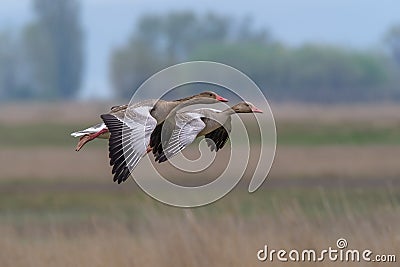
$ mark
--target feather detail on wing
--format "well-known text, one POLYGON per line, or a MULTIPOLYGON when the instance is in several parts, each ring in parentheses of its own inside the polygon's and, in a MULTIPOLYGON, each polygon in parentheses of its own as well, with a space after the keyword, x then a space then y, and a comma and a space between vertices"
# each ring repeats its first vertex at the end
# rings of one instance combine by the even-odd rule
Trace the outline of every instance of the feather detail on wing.
POLYGON ((157 124, 157 120, 150 115, 150 111, 152 107, 144 106, 140 106, 142 107, 128 108, 125 113, 107 114, 101 115, 101 117, 110 131, 111 135, 109 141, 109 149, 110 165, 113 166, 112 171, 114 175, 114 181, 120 183, 124 181, 129 177, 130 173, 137 165, 140 159, 145 155, 146 155, 147 147, 150 141, 150 136, 157 124))
POLYGON ((173 120, 169 119, 164 122, 164 126, 167 127, 165 131, 165 137, 163 141, 158 146, 156 150, 155 156, 155 160, 161 163, 167 160, 177 154, 187 146, 193 142, 197 136, 204 128, 206 126, 202 119, 203 114, 186 112, 176 114, 173 120))

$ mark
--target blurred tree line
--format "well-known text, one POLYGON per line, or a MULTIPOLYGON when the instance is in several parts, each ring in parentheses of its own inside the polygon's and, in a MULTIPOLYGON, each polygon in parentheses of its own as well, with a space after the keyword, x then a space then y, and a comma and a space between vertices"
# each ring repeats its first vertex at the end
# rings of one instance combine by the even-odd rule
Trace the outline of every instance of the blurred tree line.
POLYGON ((152 15, 145 16, 140 19, 135 30, 126 45, 117 49, 112 55, 111 60, 111 77, 114 87, 120 97, 130 97, 135 89, 139 87, 141 83, 154 73, 168 66, 181 62, 191 60, 193 52, 209 44, 217 44, 217 48, 222 48, 229 43, 236 43, 242 40, 252 43, 266 44, 270 42, 269 33, 264 30, 253 30, 250 19, 245 19, 238 24, 232 25, 232 21, 227 17, 221 16, 211 13, 206 14, 203 16, 198 16, 191 12, 183 12, 179 13, 171 13, 164 16, 152 15))
MULTIPOLYGON (((114 50, 110 57, 110 78, 118 97, 129 98, 142 82, 159 70, 176 63, 192 60, 209 60, 221 62, 235 67, 244 72, 257 83, 267 96, 275 100, 330 102, 390 100, 400 100, 400 24, 391 28, 384 37, 384 41, 390 53, 375 51, 361 51, 319 44, 311 44, 298 47, 291 47, 274 39, 267 29, 255 27, 250 18, 237 19, 212 13, 208 13, 200 15, 192 12, 174 12, 162 15, 145 15, 139 18, 133 31, 126 44, 114 50)), ((81 85, 84 61, 83 44, 84 38, 81 23, 80 4, 79 0, 33 0, 33 8, 36 15, 35 20, 25 27, 21 33, 0 32, 0 100, 19 99, 69 99, 74 98, 81 85)))
POLYGON ((0 100, 15 99, 72 99, 80 88, 83 68, 83 36, 80 19, 80 6, 78 0, 33 0, 33 8, 37 18, 24 28, 21 34, 17 36, 9 33, 0 33, 0 100))
POLYGON ((200 16, 190 12, 169 13, 163 16, 155 15, 147 15, 140 18, 126 45, 115 50, 111 58, 111 78, 118 96, 128 98, 141 83, 156 72, 170 65, 190 60, 209 60, 228 64, 243 71, 258 84, 265 94, 275 100, 284 100, 326 102, 369 101, 389 99, 400 99, 399 77, 400 71, 400 27, 395 27, 389 31, 385 39, 392 53, 394 60, 382 53, 371 51, 358 51, 326 45, 305 45, 301 47, 289 47, 273 39, 267 30, 254 27, 249 17, 239 21, 211 13, 200 16), (399 65, 395 65, 395 60, 399 65))

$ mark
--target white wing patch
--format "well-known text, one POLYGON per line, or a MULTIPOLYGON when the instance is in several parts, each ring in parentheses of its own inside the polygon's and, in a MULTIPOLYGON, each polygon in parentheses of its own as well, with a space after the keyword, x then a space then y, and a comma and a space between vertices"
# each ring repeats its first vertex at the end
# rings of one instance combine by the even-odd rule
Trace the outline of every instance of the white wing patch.
POLYGON ((222 112, 221 110, 210 108, 198 108, 200 109, 195 109, 190 112, 194 112, 202 114, 209 113, 209 112, 218 113, 222 112))
POLYGON ((174 156, 195 140, 197 136, 206 125, 201 119, 203 115, 198 113, 190 112, 176 114, 175 119, 175 127, 171 134, 168 143, 164 144, 163 151, 159 156, 156 157, 156 161, 163 162, 174 156))
POLYGON ((151 134, 157 124, 157 120, 150 115, 150 111, 152 107, 145 106, 141 106, 127 111, 124 118, 121 120, 119 117, 118 119, 128 127, 123 130, 122 143, 127 144, 124 152, 127 166, 131 169, 135 168, 141 158, 146 154, 150 139, 151 134))
POLYGON ((113 167, 112 172, 114 174, 114 181, 118 181, 119 183, 126 180, 130 173, 137 165, 139 161, 147 153, 147 147, 150 141, 150 137, 157 124, 156 119, 150 115, 151 106, 139 106, 141 107, 128 108, 125 113, 109 114, 105 114, 101 116, 111 133, 109 144, 109 151, 110 163, 113 167))

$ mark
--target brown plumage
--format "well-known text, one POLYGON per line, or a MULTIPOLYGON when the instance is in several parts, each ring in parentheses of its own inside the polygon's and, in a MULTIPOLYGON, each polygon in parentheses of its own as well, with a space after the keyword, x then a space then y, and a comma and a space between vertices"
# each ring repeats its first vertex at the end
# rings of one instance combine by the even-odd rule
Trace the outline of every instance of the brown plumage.
POLYGON ((109 114, 103 114, 101 117, 110 133, 109 144, 109 150, 110 164, 112 167, 112 174, 114 174, 114 181, 120 183, 126 180, 130 176, 130 171, 134 169, 142 157, 151 150, 152 145, 161 140, 160 136, 163 122, 170 113, 175 109, 194 104, 210 104, 220 102, 218 101, 226 102, 226 99, 213 92, 208 91, 193 96, 173 101, 159 100, 146 100, 129 106, 114 107, 109 114))
POLYGON ((241 102, 223 111, 208 108, 204 108, 191 111, 179 112, 172 117, 167 118, 163 125, 166 127, 165 133, 166 135, 165 142, 158 142, 153 149, 156 161, 160 162, 160 163, 175 155, 195 140, 197 137, 204 136, 208 139, 207 142, 211 150, 216 150, 217 151, 223 147, 229 138, 229 134, 231 130, 231 115, 238 113, 262 113, 262 111, 250 103, 245 102, 241 102))

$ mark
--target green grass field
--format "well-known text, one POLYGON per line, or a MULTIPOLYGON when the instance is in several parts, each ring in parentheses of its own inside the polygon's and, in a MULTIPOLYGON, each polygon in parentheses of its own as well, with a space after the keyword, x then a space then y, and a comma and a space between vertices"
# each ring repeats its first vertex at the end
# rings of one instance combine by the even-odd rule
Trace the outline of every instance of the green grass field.
MULTIPOLYGON (((175 213, 177 209, 168 206, 155 201, 133 185, 133 181, 128 181, 128 189, 122 188, 112 188, 113 185, 92 183, 92 188, 80 188, 78 182, 64 183, 64 188, 53 183, 43 182, 33 185, 29 180, 31 192, 18 191, 18 185, 2 183, 2 188, 8 188, 9 192, 2 192, 0 196, 0 215, 3 221, 17 222, 22 217, 27 216, 31 219, 38 220, 46 220, 47 216, 67 218, 71 220, 81 220, 90 216, 106 219, 131 220, 139 221, 149 208, 159 211, 175 213)), ((270 216, 277 216, 281 210, 288 206, 296 207, 299 212, 311 217, 323 217, 340 216, 350 212, 358 215, 367 214, 371 215, 376 210, 388 210, 398 209, 400 202, 400 189, 384 187, 372 188, 367 187, 353 188, 340 187, 330 188, 305 188, 301 187, 281 188, 270 188, 266 186, 258 192, 251 194, 247 193, 244 186, 240 186, 223 199, 211 205, 199 208, 193 209, 193 213, 197 216, 220 216, 228 215, 232 212, 241 217, 256 216, 261 213, 270 216)))
MULTIPOLYGON (((304 145, 309 146, 333 144, 334 145, 358 145, 381 144, 400 144, 400 138, 398 134, 400 131, 400 124, 379 125, 366 122, 344 123, 335 123, 331 124, 304 122, 277 122, 278 145, 304 145)), ((2 134, 0 141, 0 146, 5 147, 26 147, 45 146, 49 147, 54 146, 73 146, 77 140, 70 136, 70 133, 78 130, 87 128, 91 124, 50 124, 40 124, 8 125, 0 125, 0 130, 2 134)), ((247 123, 250 133, 250 137, 253 142, 257 142, 258 138, 252 138, 251 134, 258 131, 251 131, 257 126, 251 121, 247 123)), ((102 142, 96 142, 91 143, 101 147, 102 142)))
MULTIPOLYGON (((322 108, 317 120, 296 118, 298 114, 277 116, 278 143, 276 160, 269 177, 260 189, 252 194, 247 193, 248 177, 224 198, 207 206, 191 209, 179 209, 158 202, 143 193, 131 179, 121 186, 113 183, 108 163, 106 142, 102 140, 91 142, 79 153, 74 151, 77 140, 69 136, 71 132, 85 128, 92 123, 86 119, 71 119, 63 124, 55 120, 15 122, 0 121, 0 152, 2 156, 0 186, 0 266, 263 266, 256 258, 256 253, 265 243, 275 248, 324 248, 334 245, 339 237, 347 238, 350 248, 368 248, 377 253, 398 253, 400 249, 400 191, 398 159, 400 147, 400 125, 394 118, 383 123, 367 116, 342 119, 323 119, 332 116, 332 108, 327 115, 322 108)), ((257 144, 258 137, 252 121, 247 121, 252 140, 257 144)), ((343 266, 343 263, 322 262, 318 266, 343 266)), ((272 266, 287 266, 288 263, 274 262, 272 266)), ((312 266, 299 262, 296 266, 312 266)), ((383 266, 376 262, 367 266, 383 266)), ((56 114, 65 114, 60 108, 56 114)), ((385 266, 397 266, 386 262, 385 266)), ((392 118, 398 113, 395 109, 392 118)))
POLYGON ((317 125, 310 123, 282 123, 277 126, 279 144, 287 145, 322 145, 326 144, 343 145, 359 145, 382 144, 400 144, 400 125, 376 125, 369 123, 342 123, 323 125, 317 125))

